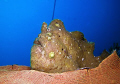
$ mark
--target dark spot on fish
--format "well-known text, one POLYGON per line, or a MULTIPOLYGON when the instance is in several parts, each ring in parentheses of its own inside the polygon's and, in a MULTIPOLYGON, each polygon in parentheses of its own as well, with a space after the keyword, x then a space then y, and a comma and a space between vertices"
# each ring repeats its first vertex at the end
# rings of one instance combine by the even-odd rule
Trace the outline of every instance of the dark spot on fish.
POLYGON ((47 75, 50 76, 52 77, 52 75, 47 75))
POLYGON ((65 53, 68 53, 66 52, 68 51, 64 50, 65 53))
POLYGON ((83 68, 79 68, 79 70, 87 69, 87 73, 89 69, 93 69, 90 67, 81 67, 83 68))
POLYGON ((42 46, 40 41, 39 40, 35 40, 34 43, 34 44, 41 45, 42 46))

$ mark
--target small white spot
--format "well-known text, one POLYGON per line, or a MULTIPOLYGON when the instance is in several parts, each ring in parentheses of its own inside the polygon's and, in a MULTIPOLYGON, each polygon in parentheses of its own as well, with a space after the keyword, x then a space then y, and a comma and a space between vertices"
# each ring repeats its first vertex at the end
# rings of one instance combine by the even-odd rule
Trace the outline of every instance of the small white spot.
POLYGON ((57 45, 57 44, 56 43, 56 45, 57 45))
POLYGON ((98 57, 98 59, 99 59, 99 58, 98 57))
POLYGON ((61 31, 61 29, 58 30, 61 31))
POLYGON ((56 42, 54 40, 51 42, 56 42))
POLYGON ((47 25, 44 25, 44 27, 47 27, 47 25))
POLYGON ((40 34, 37 36, 41 38, 41 34, 40 34))
POLYGON ((72 44, 71 45, 72 47, 72 44))
POLYGON ((38 51, 41 52, 41 49, 37 47, 38 51))
POLYGON ((87 53, 90 54, 90 52, 87 53))
POLYGON ((69 56, 66 57, 69 59, 69 56))
POLYGON ((92 62, 91 65, 93 64, 92 62))
POLYGON ((43 46, 46 47, 46 44, 43 46))
POLYGON ((69 58, 72 58, 72 55, 69 55, 69 58))
POLYGON ((82 62, 84 59, 85 58, 82 58, 82 62))
POLYGON ((69 59, 72 59, 72 55, 70 55, 66 57, 69 59))
POLYGON ((48 37, 48 40, 51 40, 51 37, 48 37))
POLYGON ((74 66, 74 65, 73 64, 73 66, 74 66))
POLYGON ((58 53, 61 54, 61 52, 58 53))
POLYGON ((85 49, 85 46, 84 47, 85 49))
POLYGON ((58 50, 57 51, 58 53, 58 50))
POLYGON ((48 28, 47 31, 50 31, 50 28, 48 28))
POLYGON ((42 51, 42 57, 44 57, 44 55, 45 51, 42 51))

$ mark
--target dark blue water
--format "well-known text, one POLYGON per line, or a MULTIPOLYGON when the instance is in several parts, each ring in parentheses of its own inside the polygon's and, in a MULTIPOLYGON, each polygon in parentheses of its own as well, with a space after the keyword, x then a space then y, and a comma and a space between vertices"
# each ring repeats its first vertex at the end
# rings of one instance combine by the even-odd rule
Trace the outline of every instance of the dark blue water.
MULTIPOLYGON (((36 38, 41 31, 41 26, 44 21, 49 24, 51 22, 52 18, 54 4, 54 0, 0 0, 0 66, 5 65, 13 65, 11 64, 25 65, 30 66, 30 51, 33 44, 34 39, 36 38)), ((91 42, 95 42, 95 46, 94 55, 96 56, 100 55, 103 50, 108 48, 113 45, 114 42, 120 43, 120 0, 56 0, 56 4, 54 16, 54 19, 61 19, 64 23, 65 26, 68 31, 75 31, 75 30, 83 32, 86 39, 91 42)))

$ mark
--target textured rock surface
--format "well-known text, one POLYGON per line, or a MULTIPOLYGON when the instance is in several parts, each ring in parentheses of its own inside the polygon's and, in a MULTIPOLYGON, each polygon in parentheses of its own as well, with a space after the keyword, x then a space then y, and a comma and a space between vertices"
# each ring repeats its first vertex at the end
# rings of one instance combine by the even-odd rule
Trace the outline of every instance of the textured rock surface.
MULTIPOLYGON (((2 71, 0 66, 0 84, 120 84, 120 59, 117 55, 115 51, 114 52, 113 54, 112 54, 100 63, 98 67, 92 69, 88 69, 87 71, 87 69, 71 71, 66 72, 62 73, 48 73, 32 70, 24 70, 24 69, 21 71, 9 71, 11 66, 2 66, 2 71), (4 71, 3 69, 4 67, 4 71)), ((22 66, 17 66, 20 67, 24 67, 22 66)))
POLYGON ((65 27, 64 26, 62 21, 57 19, 55 20, 53 20, 47 28, 47 24, 44 22, 42 25, 41 32, 36 39, 35 38, 34 44, 31 50, 31 68, 37 70, 47 72, 63 72, 68 71, 75 70, 79 68, 85 67, 89 67, 93 68, 98 66, 99 64, 103 59, 100 57, 95 58, 93 54, 94 48, 94 43, 90 42, 87 42, 87 41, 84 37, 83 33, 82 33, 78 31, 70 32, 66 31, 65 27))
POLYGON ((30 70, 31 68, 27 66, 23 66, 13 65, 9 65, 5 66, 0 66, 0 71, 17 71, 26 70, 30 70))

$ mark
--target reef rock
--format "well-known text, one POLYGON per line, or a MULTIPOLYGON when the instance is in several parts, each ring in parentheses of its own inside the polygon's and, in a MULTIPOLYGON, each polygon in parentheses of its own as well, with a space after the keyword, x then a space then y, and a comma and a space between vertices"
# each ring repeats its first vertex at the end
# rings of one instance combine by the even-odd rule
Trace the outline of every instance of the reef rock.
POLYGON ((7 66, 4 66, 0 67, 0 84, 120 84, 120 59, 117 55, 115 50, 112 54, 105 59, 100 63, 98 67, 91 69, 87 69, 71 71, 60 73, 47 73, 34 70, 25 70, 27 69, 25 68, 29 69, 28 68, 30 69, 30 67, 25 66, 21 66, 13 65, 17 67, 16 68, 16 70, 20 70, 17 68, 21 68, 21 71, 18 71, 13 70, 11 65, 7 66))
POLYGON ((60 72, 70 71, 85 67, 89 67, 92 68, 97 67, 102 60, 103 60, 100 56, 96 58, 93 54, 94 48, 94 43, 92 42, 88 42, 84 37, 83 33, 79 32, 80 31, 69 32, 66 30, 62 21, 58 19, 56 19, 52 21, 48 27, 45 21, 42 25, 41 32, 35 40, 31 50, 31 68, 35 70, 39 70, 40 71, 53 73, 60 72))

